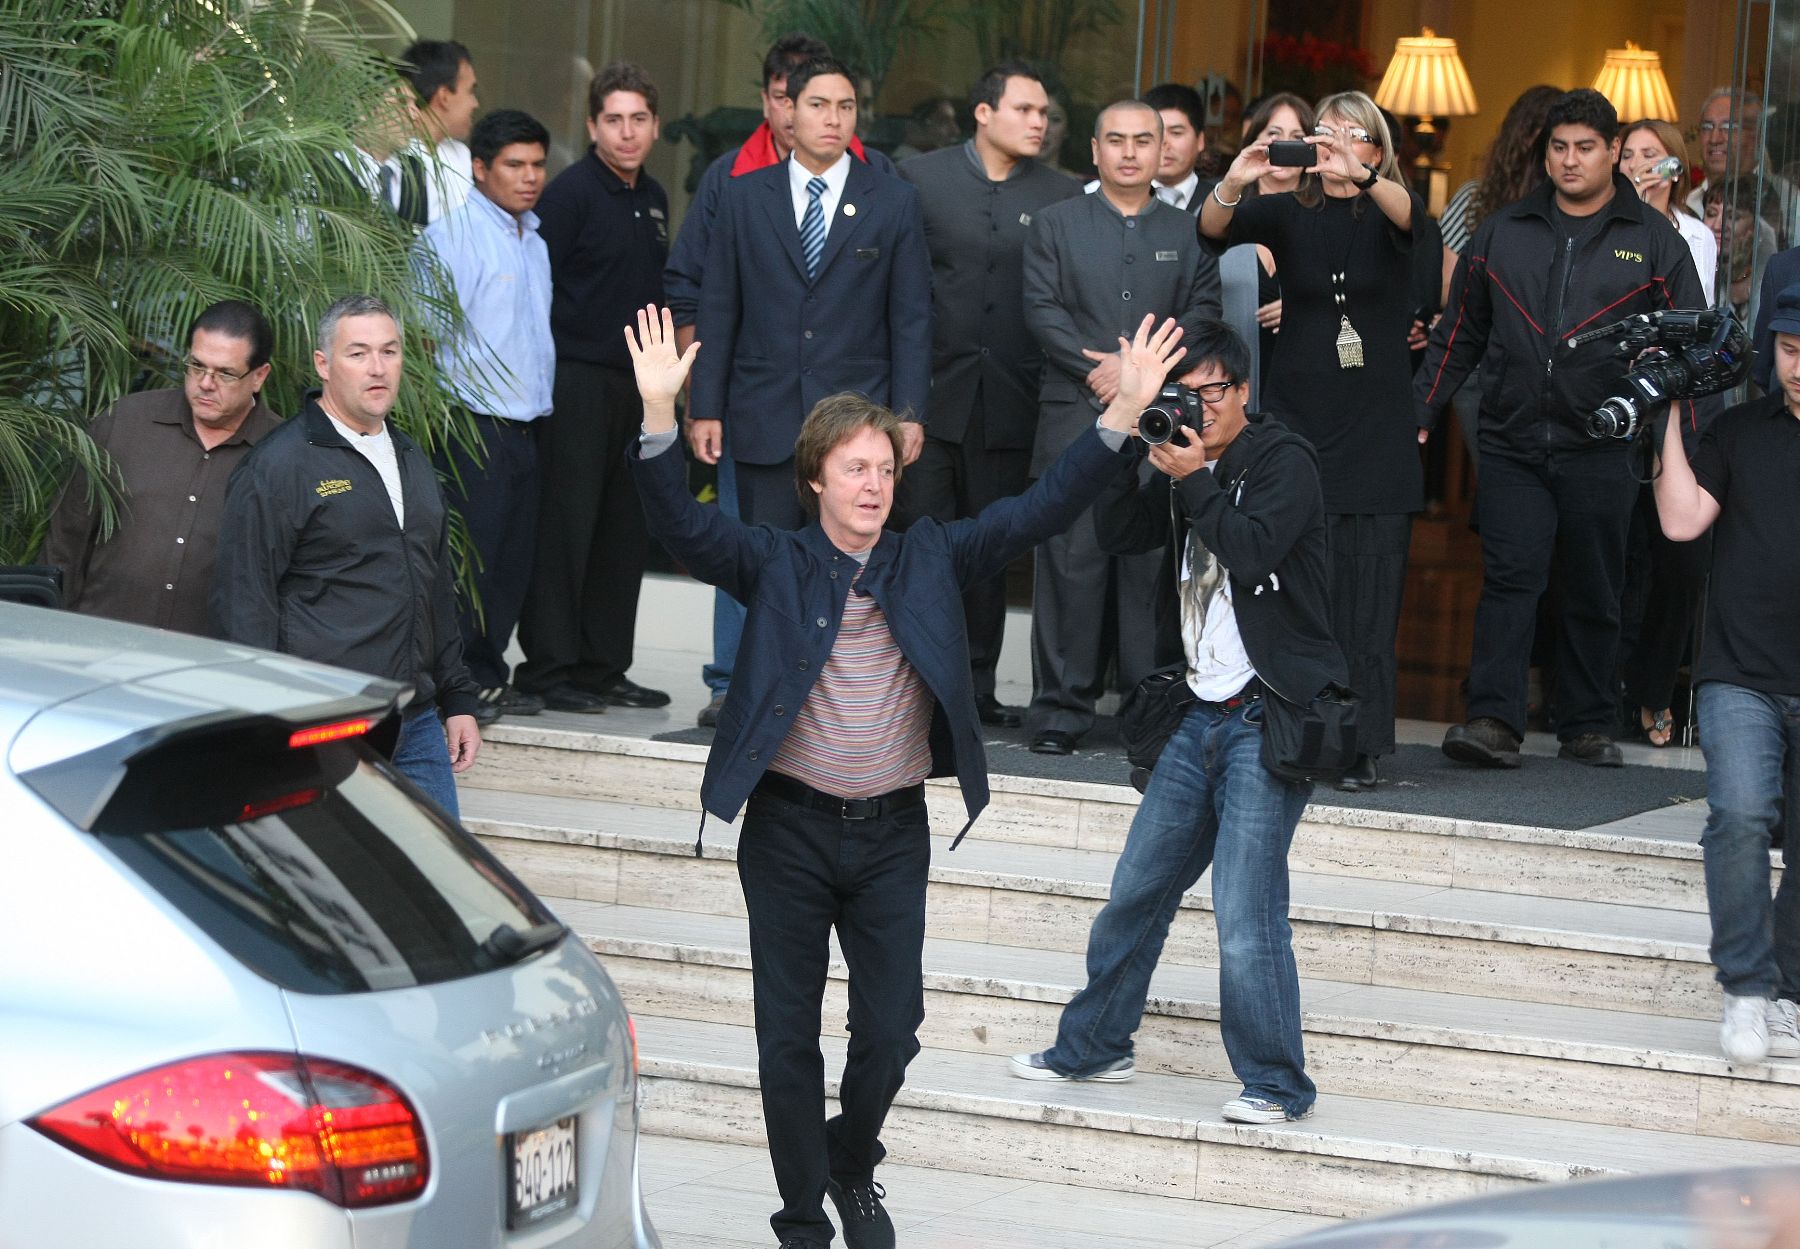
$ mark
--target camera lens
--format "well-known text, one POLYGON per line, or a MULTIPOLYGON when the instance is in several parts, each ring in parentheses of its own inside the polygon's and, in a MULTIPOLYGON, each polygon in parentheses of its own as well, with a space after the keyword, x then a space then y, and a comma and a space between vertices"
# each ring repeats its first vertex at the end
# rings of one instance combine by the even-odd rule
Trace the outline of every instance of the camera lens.
POLYGON ((1138 428, 1139 437, 1147 444, 1163 444, 1171 439, 1175 427, 1180 421, 1179 414, 1159 406, 1152 406, 1145 409, 1139 417, 1138 428))
POLYGON ((1588 417, 1587 426, 1588 434, 1594 438, 1630 439, 1637 432, 1640 415, 1635 405, 1628 398, 1614 397, 1607 400, 1588 417))

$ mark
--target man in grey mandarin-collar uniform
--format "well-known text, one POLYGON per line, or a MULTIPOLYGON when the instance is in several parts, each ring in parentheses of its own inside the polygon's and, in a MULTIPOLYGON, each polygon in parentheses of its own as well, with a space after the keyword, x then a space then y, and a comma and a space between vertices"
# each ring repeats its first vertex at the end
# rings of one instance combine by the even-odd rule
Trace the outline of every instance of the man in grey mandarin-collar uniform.
MULTIPOLYGON (((1146 313, 1178 319, 1186 329, 1221 313, 1218 265, 1200 246, 1193 215, 1161 202, 1151 191, 1162 144, 1159 112, 1139 101, 1123 101, 1101 111, 1092 146, 1101 184, 1097 192, 1049 206, 1035 216, 1025 250, 1023 280, 1026 319, 1045 354, 1031 471, 1039 474, 1095 420, 1116 389, 1115 367, 1107 361, 1146 313)), ((1090 512, 1066 534, 1040 545, 1034 582, 1033 639, 1034 699, 1027 718, 1032 751, 1067 755, 1091 725, 1110 657, 1102 652, 1109 609, 1116 610, 1120 688, 1128 689, 1157 665, 1155 585, 1163 553, 1111 558, 1099 549, 1090 512)))
MULTIPOLYGON (((1015 61, 986 70, 971 92, 977 134, 971 141, 910 158, 897 171, 919 191, 932 266, 934 327, 931 421, 919 459, 907 469, 897 490, 896 509, 904 524, 924 515, 946 522, 979 514, 989 503, 1024 492, 1037 422, 1042 353, 1025 321, 1021 294, 1023 249, 1034 215, 1044 207, 1079 193, 1078 183, 1038 161, 1050 100, 1035 69, 1015 61)), ((998 704, 994 679, 1005 624, 1005 577, 1002 573, 968 588, 963 597, 977 709, 984 723, 1017 726, 1023 711, 998 704)))

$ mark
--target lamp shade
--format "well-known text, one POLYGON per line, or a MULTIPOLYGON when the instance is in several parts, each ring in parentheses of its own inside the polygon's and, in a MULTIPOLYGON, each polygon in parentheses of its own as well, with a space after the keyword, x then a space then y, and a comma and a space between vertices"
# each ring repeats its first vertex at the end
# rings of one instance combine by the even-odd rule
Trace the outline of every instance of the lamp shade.
POLYGON ((1635 43, 1627 41, 1626 49, 1607 50, 1603 66, 1592 85, 1614 106, 1621 121, 1626 123, 1646 119, 1659 119, 1671 122, 1678 122, 1676 107, 1657 52, 1639 49, 1635 43))
POLYGON ((1398 115, 1449 117, 1471 115, 1479 110, 1467 71, 1460 60, 1455 39, 1437 37, 1429 27, 1424 29, 1421 36, 1398 38, 1393 57, 1374 95, 1376 103, 1398 115))

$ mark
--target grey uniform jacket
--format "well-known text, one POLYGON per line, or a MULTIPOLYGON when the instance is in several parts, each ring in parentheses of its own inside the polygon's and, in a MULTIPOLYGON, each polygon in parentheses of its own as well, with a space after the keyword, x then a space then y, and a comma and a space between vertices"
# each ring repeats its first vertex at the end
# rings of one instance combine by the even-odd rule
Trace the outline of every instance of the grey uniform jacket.
POLYGON ((1195 216, 1153 198, 1137 217, 1124 217, 1100 191, 1050 205, 1035 215, 1024 252, 1023 289, 1025 317, 1045 356, 1039 392, 1041 410, 1032 459, 1032 474, 1040 474, 1094 419, 1102 407, 1084 381, 1095 362, 1082 355, 1082 348, 1116 352, 1120 336, 1130 339, 1145 314, 1177 318, 1189 334, 1201 319, 1221 316, 1220 278, 1216 259, 1199 244, 1195 216))

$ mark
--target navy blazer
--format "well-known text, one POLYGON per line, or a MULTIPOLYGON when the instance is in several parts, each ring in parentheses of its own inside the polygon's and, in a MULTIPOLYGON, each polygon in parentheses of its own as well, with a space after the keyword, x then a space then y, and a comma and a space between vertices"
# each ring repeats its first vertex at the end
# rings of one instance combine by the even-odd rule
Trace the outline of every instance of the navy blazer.
MULTIPOLYGON (((748 608, 745 627, 701 788, 703 809, 727 821, 734 819, 776 754, 834 645, 856 564, 827 538, 817 520, 798 531, 748 525, 694 500, 687 488, 684 459, 676 448, 646 460, 636 445, 627 453, 651 533, 695 576, 729 593, 748 608)), ((977 517, 945 523, 922 517, 902 533, 884 529, 856 586, 880 605, 898 647, 936 700, 930 733, 933 776, 956 775, 971 823, 989 801, 985 756, 976 710, 961 595, 966 586, 1002 571, 1011 560, 1074 523, 1133 457, 1111 449, 1090 429, 1025 494, 993 503, 977 517)))
POLYGON ((820 399, 845 391, 857 392, 909 419, 924 422, 931 375, 932 320, 930 264, 918 194, 909 183, 852 158, 846 186, 827 236, 817 277, 808 281, 791 196, 788 161, 726 181, 710 241, 697 316, 697 338, 706 345, 694 368, 689 414, 726 422, 732 457, 744 463, 774 465, 790 459, 803 418, 820 399))

